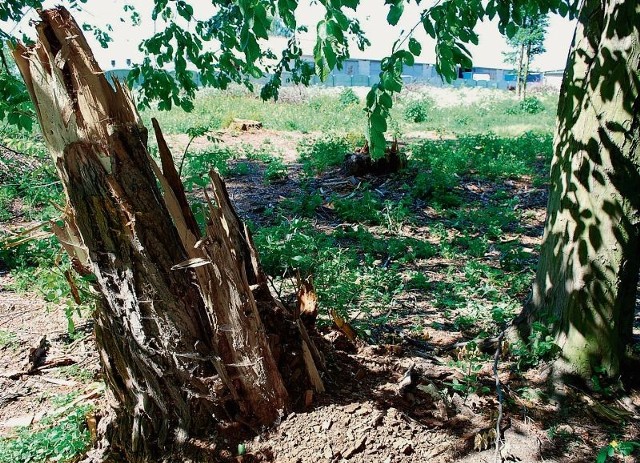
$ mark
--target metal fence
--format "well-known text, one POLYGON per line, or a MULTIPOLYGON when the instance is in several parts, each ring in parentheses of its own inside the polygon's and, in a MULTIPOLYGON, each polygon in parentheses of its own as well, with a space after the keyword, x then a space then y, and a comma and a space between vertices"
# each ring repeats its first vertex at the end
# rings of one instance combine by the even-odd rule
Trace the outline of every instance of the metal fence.
MULTIPOLYGON (((507 79, 499 81, 493 80, 474 80, 470 78, 457 79, 447 84, 440 76, 422 77, 418 77, 407 75, 402 75, 404 84, 421 84, 439 87, 452 87, 456 88, 467 87, 476 87, 508 90, 514 86, 515 82, 507 79)), ((322 81, 316 76, 312 77, 310 84, 315 86, 336 87, 370 87, 378 81, 378 77, 369 75, 360 75, 330 74, 326 80, 322 81)), ((107 77, 112 77, 122 81, 125 81, 130 71, 129 69, 115 69, 106 72, 107 77)), ((282 81, 284 86, 293 85, 290 74, 283 74, 282 81)), ((255 84, 265 84, 268 80, 268 76, 258 79, 253 79, 255 84)), ((194 81, 200 85, 198 74, 194 73, 194 81)), ((534 80, 528 80, 532 82, 539 82, 542 80, 537 78, 534 80)))

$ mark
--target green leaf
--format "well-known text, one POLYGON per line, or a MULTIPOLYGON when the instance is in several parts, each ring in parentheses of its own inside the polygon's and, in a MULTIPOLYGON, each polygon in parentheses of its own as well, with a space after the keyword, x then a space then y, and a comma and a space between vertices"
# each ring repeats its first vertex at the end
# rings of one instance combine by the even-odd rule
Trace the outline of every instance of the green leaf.
POLYGON ((324 43, 323 50, 326 61, 329 68, 329 69, 333 69, 336 65, 337 61, 337 57, 335 51, 334 51, 330 41, 325 41, 324 43))
POLYGON ((568 5, 563 1, 559 1, 561 2, 558 5, 558 14, 564 17, 566 17, 568 14, 570 9, 568 5))
POLYGON ((344 43, 345 41, 343 31, 341 27, 337 22, 333 21, 329 21, 327 24, 327 28, 328 34, 332 37, 339 43, 344 43))
POLYGON ((376 130, 370 123, 369 130, 369 138, 370 152, 373 159, 378 159, 384 156, 386 145, 386 140, 382 131, 376 130))
POLYGON ((488 17, 491 21, 495 16, 497 11, 496 8, 495 0, 491 0, 487 5, 485 11, 488 16, 488 17))
POLYGON ((388 110, 392 107, 393 103, 391 95, 388 93, 385 92, 381 93, 378 100, 380 105, 384 108, 388 110))
POLYGON ((620 453, 624 456, 628 456, 632 454, 634 450, 634 447, 633 442, 625 441, 621 442, 619 442, 618 449, 620 453))
POLYGON ((400 92, 402 88, 401 80, 400 82, 399 77, 390 72, 384 72, 383 75, 382 82, 384 89, 393 92, 400 92))
POLYGON ((426 16, 425 16, 422 21, 423 27, 425 31, 430 37, 435 38, 436 36, 435 28, 434 27, 430 17, 426 16))
POLYGON ((413 37, 409 39, 408 47, 412 54, 416 56, 418 56, 421 54, 422 48, 421 44, 414 38, 413 37))
POLYGON ((194 11, 193 7, 191 5, 184 1, 178 1, 176 5, 178 14, 184 18, 188 21, 192 19, 194 11))
POLYGON ((371 114, 370 121, 371 125, 373 129, 382 133, 386 132, 387 128, 387 124, 386 119, 380 112, 375 111, 371 114))
POLYGON ((258 38, 269 39, 268 31, 270 27, 270 22, 267 17, 267 13, 266 10, 262 4, 258 3, 255 7, 253 12, 254 16, 254 21, 253 30, 255 34, 258 38))
POLYGON ((318 38, 314 47, 314 60, 317 74, 323 82, 326 80, 329 74, 330 70, 327 65, 323 52, 322 47, 322 41, 318 38))
POLYGON ((412 53, 408 52, 404 52, 402 55, 402 61, 408 66, 413 66, 415 62, 415 59, 412 53))
POLYGON ((366 105, 368 108, 372 108, 376 101, 377 85, 374 85, 372 89, 370 89, 366 96, 366 105))
POLYGON ((399 20, 402 15, 404 9, 404 5, 402 2, 398 2, 398 3, 391 5, 390 10, 387 16, 387 22, 391 25, 397 25, 399 20))

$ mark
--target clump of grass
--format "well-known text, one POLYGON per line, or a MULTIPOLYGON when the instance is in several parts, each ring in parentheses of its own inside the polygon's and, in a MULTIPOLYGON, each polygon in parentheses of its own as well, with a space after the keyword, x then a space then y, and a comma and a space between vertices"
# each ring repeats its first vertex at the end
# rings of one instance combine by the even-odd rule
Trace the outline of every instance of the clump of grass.
POLYGON ((26 428, 19 431, 16 437, 10 438, 0 438, 0 463, 31 462, 35 463, 53 461, 68 461, 81 455, 85 452, 90 444, 90 434, 86 426, 86 415, 90 409, 89 405, 75 408, 59 419, 53 419, 42 423, 43 427, 36 429, 30 429, 26 428))
POLYGON ((264 175, 266 181, 270 183, 286 179, 288 174, 288 169, 280 157, 275 157, 271 157, 267 164, 264 175))
POLYGON ((329 134, 317 137, 308 137, 303 139, 299 142, 298 149, 300 160, 303 166, 304 173, 309 176, 315 175, 323 172, 331 167, 340 166, 343 162, 346 154, 350 151, 351 148, 345 137, 329 134))
POLYGON ((0 329, 0 348, 14 348, 18 343, 18 339, 16 333, 11 331, 5 330, 0 329))
POLYGON ((372 256, 360 253, 351 247, 342 246, 335 236, 326 234, 315 229, 309 221, 301 219, 284 220, 278 225, 259 229, 253 234, 265 271, 271 275, 282 276, 292 275, 297 271, 304 277, 313 275, 316 288, 321 306, 325 314, 332 308, 347 318, 356 310, 369 315, 386 307, 403 287, 400 273, 394 269, 386 269, 372 256))
POLYGON ((349 87, 345 87, 339 94, 339 101, 342 106, 347 106, 356 105, 360 103, 360 99, 359 98, 353 89, 349 87))
POLYGON ((523 99, 515 106, 507 108, 506 113, 511 115, 524 114, 528 114, 533 115, 541 113, 545 110, 545 107, 541 100, 534 96, 530 96, 523 99))
POLYGON ((432 99, 428 98, 423 98, 423 99, 411 101, 405 106, 403 114, 404 118, 407 122, 418 123, 424 122, 428 120, 429 116, 435 105, 435 103, 432 99))
MULTIPOLYGON (((306 218, 310 218, 314 216, 319 207, 324 204, 324 198, 318 191, 304 191, 302 193, 286 199, 281 202, 279 207, 289 215, 298 216, 306 218)), ((303 183, 302 188, 306 190, 307 186, 303 183)))
POLYGON ((343 198, 334 196, 331 201, 334 207, 336 213, 342 220, 353 223, 363 223, 373 225, 378 225, 382 223, 383 218, 382 211, 384 204, 380 198, 379 195, 367 189, 360 194, 343 198))

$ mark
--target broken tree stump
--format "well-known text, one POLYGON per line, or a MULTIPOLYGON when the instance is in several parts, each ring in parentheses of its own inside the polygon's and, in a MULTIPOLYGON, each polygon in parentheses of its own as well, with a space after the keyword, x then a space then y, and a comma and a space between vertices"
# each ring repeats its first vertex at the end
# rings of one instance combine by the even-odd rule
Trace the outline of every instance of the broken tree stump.
POLYGON ((112 411, 98 425, 101 446, 95 457, 133 462, 184 461, 185 456, 198 454, 203 450, 193 442, 211 437, 218 421, 236 413, 246 423, 271 424, 289 409, 291 391, 308 388, 295 374, 296 359, 303 359, 303 341, 295 321, 269 293, 250 235, 231 206, 222 179, 212 174, 212 191, 208 194, 210 216, 205 232, 199 231, 158 125, 154 122, 163 168, 157 166, 147 150, 147 134, 127 89, 116 81, 110 84, 97 64, 78 25, 63 7, 41 11, 37 43, 31 47, 17 46, 13 53, 35 106, 44 137, 63 184, 67 200, 63 226, 52 226, 71 258, 75 270, 84 275, 93 273, 98 300, 95 312, 96 341, 112 411))

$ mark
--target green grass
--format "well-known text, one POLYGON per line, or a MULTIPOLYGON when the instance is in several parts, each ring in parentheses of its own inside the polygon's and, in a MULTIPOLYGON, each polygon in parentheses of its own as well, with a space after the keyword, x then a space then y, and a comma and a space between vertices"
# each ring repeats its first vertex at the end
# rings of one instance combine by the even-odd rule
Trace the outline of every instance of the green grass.
POLYGON ((58 211, 53 207, 52 203, 58 204, 62 203, 62 187, 49 156, 38 136, 33 134, 16 131, 10 128, 0 129, 0 143, 27 156, 23 157, 13 156, 1 160, 6 169, 0 170, 0 221, 9 221, 17 215, 24 221, 37 221, 48 220, 59 215, 58 211))
POLYGON ((18 339, 16 333, 4 329, 0 329, 0 348, 12 348, 16 347, 18 343, 18 339))
POLYGON ((549 133, 553 128, 555 123, 557 99, 557 95, 543 95, 538 100, 540 109, 537 113, 532 108, 537 105, 530 100, 527 105, 511 99, 503 99, 503 94, 495 95, 501 98, 483 100, 466 106, 463 102, 464 98, 461 93, 460 98, 463 104, 453 107, 441 107, 435 106, 431 98, 427 97, 419 100, 403 100, 401 96, 399 103, 392 113, 395 119, 403 121, 400 127, 402 132, 412 132, 422 130, 461 135, 485 133, 495 133, 502 136, 512 137, 528 131, 540 133, 549 133))
POLYGON ((331 134, 322 136, 308 137, 302 139, 298 145, 299 159, 303 166, 303 171, 307 176, 311 176, 322 173, 332 167, 340 166, 344 161, 346 154, 354 148, 346 137, 331 134))
POLYGON ((329 309, 333 309, 346 316, 355 310, 371 314, 388 305, 403 287, 401 278, 396 268, 387 269, 371 254, 359 252, 357 248, 340 242, 341 234, 327 234, 315 229, 311 222, 303 219, 283 220, 277 225, 261 228, 255 231, 254 238, 260 253, 262 265, 268 274, 290 276, 298 272, 304 277, 313 275, 319 298, 326 315, 329 309))
POLYGON ((0 463, 32 462, 33 463, 55 461, 68 461, 84 453, 90 444, 90 435, 86 426, 85 417, 90 410, 89 406, 77 407, 66 413, 64 417, 57 417, 49 418, 33 428, 26 428, 19 430, 16 436, 11 438, 0 438, 0 463))
MULTIPOLYGON (((531 284, 534 256, 512 237, 524 232, 518 199, 504 187, 508 181, 526 179, 530 181, 544 177, 551 150, 551 136, 528 132, 514 138, 502 137, 493 134, 461 136, 455 140, 427 141, 411 146, 410 167, 398 176, 406 182, 390 200, 366 182, 347 193, 325 197, 305 183, 299 195, 281 203, 274 211, 274 225, 256 230, 256 241, 265 270, 277 278, 300 271, 303 276, 313 275, 325 315, 332 308, 348 318, 357 315, 359 326, 365 331, 377 322, 381 313, 403 293, 421 291, 426 293, 420 296, 449 319, 449 328, 471 337, 495 334, 520 310, 522 298, 531 284), (436 282, 419 272, 430 259, 445 259, 455 264, 448 266, 436 282), (331 229, 317 229, 312 220, 321 205, 330 210, 334 221, 342 225, 331 229), (463 186, 470 181, 474 184, 481 182, 486 191, 480 200, 470 198, 463 186), (436 219, 426 220, 417 213, 426 201, 438 215, 436 219), (429 240, 412 237, 418 228, 429 240)), ((340 139, 321 137, 303 145, 303 162, 308 162, 310 172, 321 172, 329 168, 331 159, 339 159, 328 149, 338 145, 343 152, 340 139)))
POLYGON ((213 128, 225 128, 235 118, 256 120, 261 121, 266 129, 307 132, 320 131, 334 131, 338 126, 348 131, 359 131, 364 134, 365 122, 361 105, 355 104, 342 105, 338 96, 326 96, 320 94, 300 102, 262 101, 259 97, 242 92, 237 94, 212 90, 202 90, 198 96, 194 110, 189 113, 176 109, 168 113, 151 110, 143 112, 143 119, 148 126, 151 117, 158 117, 164 132, 169 133, 185 133, 190 126, 207 125, 213 128))
MULTIPOLYGON (((186 133, 189 128, 199 126, 214 128, 226 128, 234 118, 258 120, 268 129, 308 133, 313 132, 365 133, 366 125, 363 109, 364 102, 356 102, 352 95, 315 89, 303 93, 297 98, 290 98, 285 101, 262 101, 258 96, 239 90, 225 92, 207 89, 199 92, 193 111, 188 113, 178 109, 167 112, 146 109, 142 114, 145 125, 150 126, 151 117, 157 117, 165 133, 186 133)), ((435 97, 423 96, 417 101, 403 94, 399 96, 391 112, 392 124, 396 126, 400 134, 423 130, 460 134, 484 133, 491 132, 507 136, 517 135, 526 131, 549 132, 555 124, 556 95, 542 95, 539 99, 542 110, 534 115, 522 109, 520 103, 512 99, 504 99, 504 92, 496 90, 491 97, 470 105, 462 105, 455 107, 439 107, 433 103, 435 97)))

